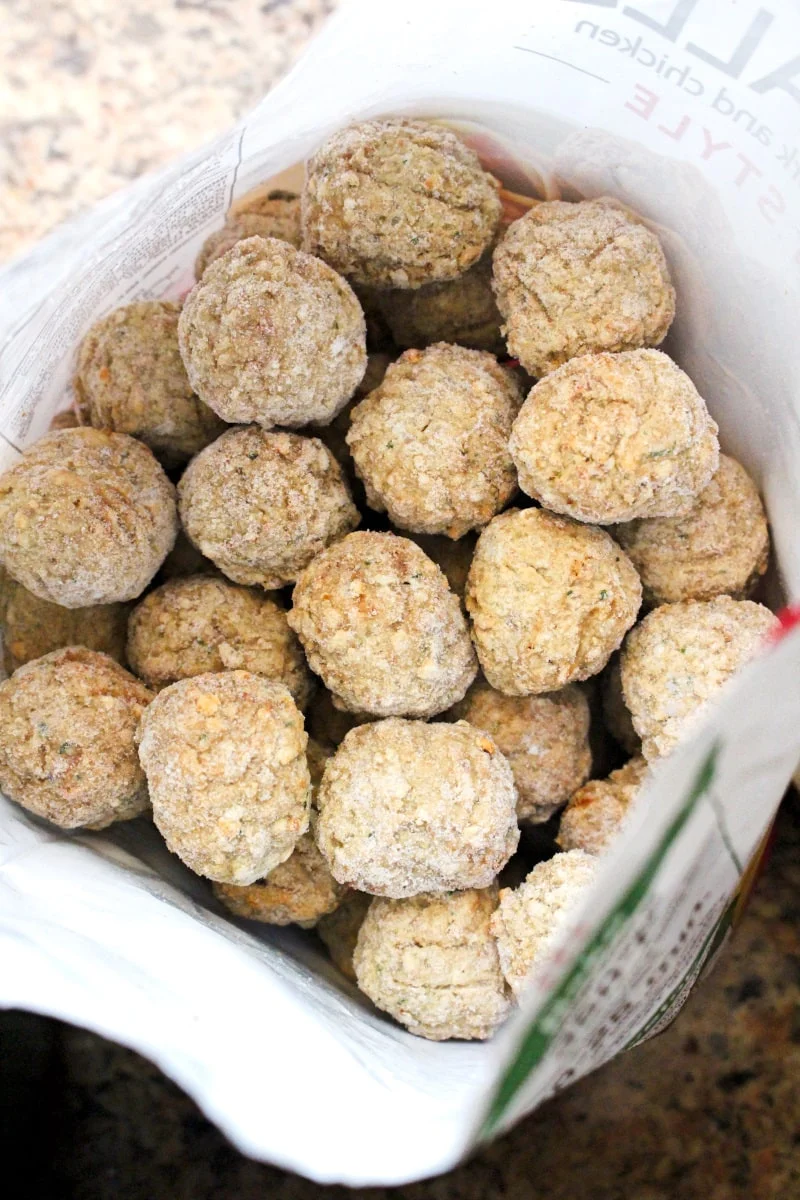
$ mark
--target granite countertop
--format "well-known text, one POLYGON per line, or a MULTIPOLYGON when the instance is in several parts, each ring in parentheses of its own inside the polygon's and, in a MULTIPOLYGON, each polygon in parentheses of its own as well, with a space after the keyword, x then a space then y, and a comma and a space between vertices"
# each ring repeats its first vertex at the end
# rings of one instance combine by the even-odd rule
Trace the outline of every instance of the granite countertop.
MULTIPOLYGON (((528 1200, 765 1200, 800 1195, 800 927, 800 805, 793 793, 780 815, 774 852, 732 946, 669 1031, 574 1086, 469 1163, 445 1177, 396 1191, 370 1190, 364 1196, 470 1200, 499 1195, 528 1200)), ((106 0, 12 0, 4 7, 3 82, 0 88, 6 185, 0 199, 0 260, 25 248, 58 222, 141 173, 206 140, 254 103, 295 57, 335 3, 322 0, 136 0, 114 6, 106 0)), ((24 1195, 81 1200, 302 1200, 345 1189, 325 1189, 238 1155, 178 1089, 142 1058, 93 1035, 27 1014, 8 1014, 0 1024, 5 1085, 0 1091, 0 1119, 31 1166, 24 1195)))

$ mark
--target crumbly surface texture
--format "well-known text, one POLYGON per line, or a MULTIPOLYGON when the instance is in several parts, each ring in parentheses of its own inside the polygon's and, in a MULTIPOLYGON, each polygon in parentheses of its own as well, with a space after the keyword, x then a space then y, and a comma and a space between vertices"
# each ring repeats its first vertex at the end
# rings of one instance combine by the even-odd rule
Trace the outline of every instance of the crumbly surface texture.
POLYGON ((455 134, 443 127, 420 121, 366 121, 334 133, 308 161, 302 201, 304 247, 358 283, 385 288, 409 288, 462 275, 490 246, 501 218, 501 205, 495 180, 482 169, 477 157, 455 134))
POLYGON ((353 409, 347 441, 371 508, 387 512, 394 525, 421 533, 442 534, 456 539, 488 522, 516 492, 516 474, 508 446, 512 425, 523 400, 516 378, 486 352, 440 343, 423 350, 408 350, 388 368, 382 384, 353 409))
POLYGON ((300 211, 300 197, 281 192, 272 194, 273 198, 264 197, 253 210, 239 211, 234 215, 229 215, 223 227, 210 235, 203 244, 195 264, 195 276, 199 281, 208 266, 219 258, 240 241, 253 236, 278 239, 299 249, 301 242, 300 211))
POLYGON ((94 324, 81 342, 73 385, 77 401, 89 425, 135 436, 147 444, 167 468, 180 466, 225 430, 224 422, 195 395, 189 382, 178 348, 179 304, 162 301, 140 301, 115 310, 94 324))
POLYGON ((349 890, 340 904, 334 911, 320 918, 316 926, 316 931, 328 951, 335 966, 349 979, 355 983, 356 978, 353 958, 360 929, 373 898, 365 893, 349 890))
POLYGON ((685 601, 655 608, 626 639, 621 658, 621 677, 624 698, 636 730, 642 739, 642 753, 648 761, 668 755, 697 721, 730 678, 759 652, 767 635, 777 626, 776 616, 761 604, 721 596, 709 601, 685 601))
POLYGON ((245 670, 201 675, 180 681, 161 691, 143 717, 137 735, 140 759, 148 779, 154 819, 168 846, 192 870, 217 882, 246 885, 262 878, 289 857, 309 823, 310 782, 302 717, 285 686, 245 670))
POLYGON ((719 466, 718 428, 689 377, 665 354, 649 348, 618 353, 589 354, 571 360, 535 385, 514 424, 510 447, 522 490, 549 509, 583 521, 606 524, 643 517, 672 517, 688 511, 719 466))
POLYGON ((507 696, 497 691, 480 677, 472 686, 464 699, 452 709, 450 715, 488 733, 509 762, 518 792, 517 814, 519 819, 537 823, 546 821, 588 777, 592 762, 589 741, 590 715, 588 700, 580 688, 573 684, 555 693, 523 697, 507 696))
POLYGON ((555 200, 534 205, 525 216, 512 223, 494 252, 494 287, 509 352, 533 377, 541 377, 574 357, 596 351, 619 351, 661 344, 675 315, 675 295, 664 254, 658 239, 630 211, 606 199, 570 203, 555 200))
POLYGON ((648 766, 644 758, 636 757, 603 780, 591 780, 574 793, 561 817, 557 841, 562 850, 581 850, 598 856, 609 848, 618 834, 628 814, 629 809, 647 776, 648 766))
POLYGON ((668 518, 635 521, 616 527, 614 535, 634 563, 642 579, 645 601, 650 606, 690 599, 709 599, 722 594, 746 599, 766 570, 769 554, 769 535, 766 514, 755 484, 740 463, 725 455, 720 455, 718 470, 684 515, 668 518))
POLYGON ((631 756, 638 756, 641 751, 641 740, 634 727, 630 713, 625 703, 622 689, 620 656, 617 652, 612 658, 602 677, 601 699, 603 720, 606 727, 618 744, 631 756))
POLYGON ((174 488, 147 446, 127 435, 86 428, 75 428, 50 433, 27 450, 20 462, 0 477, 0 561, 9 574, 39 598, 71 608, 126 601, 138 597, 155 574, 175 541, 178 525, 174 488))
POLYGON ((501 330, 501 318, 492 288, 492 256, 488 251, 475 265, 457 278, 412 289, 391 289, 380 294, 381 310, 395 343, 402 348, 422 348, 438 342, 448 342, 500 355, 505 353, 505 345, 501 330))
POLYGON ((313 685, 300 644, 287 623, 285 610, 262 592, 238 586, 219 578, 197 576, 168 582, 149 594, 131 613, 128 629, 127 654, 130 666, 152 689, 158 690, 178 680, 210 672, 246 670, 285 684, 301 711, 306 706, 313 685))
POLYGON ((418 545, 429 558, 438 565, 445 575, 452 591, 463 600, 468 574, 477 541, 477 534, 469 533, 456 540, 443 535, 432 535, 409 533, 406 535, 418 545))
POLYGON ((236 916, 279 926, 296 924, 304 928, 313 928, 320 918, 334 911, 347 891, 334 880, 311 834, 307 833, 300 838, 288 859, 276 867, 263 879, 244 887, 226 884, 214 884, 214 893, 224 906, 236 916))
POLYGON ((367 893, 395 898, 489 885, 517 847, 519 835, 516 819, 516 792, 510 767, 490 736, 464 722, 430 724, 393 718, 358 727, 349 733, 328 762, 318 794, 317 842, 337 880, 367 893))
POLYGON ((142 684, 107 655, 80 647, 67 647, 25 664, 0 686, 0 790, 29 811, 65 829, 83 828, 102 829, 116 821, 132 819, 148 808, 147 784, 136 753, 134 737, 139 720, 153 696, 142 684))
POLYGON ((234 582, 275 589, 295 581, 307 564, 330 543, 344 536, 359 523, 360 517, 336 459, 320 440, 286 432, 268 432, 255 425, 230 430, 193 460, 179 483, 180 514, 184 529, 194 545, 234 582))
POLYGON ((641 585, 635 569, 617 544, 604 531, 540 509, 510 510, 495 518, 479 538, 468 579, 465 604, 472 620, 472 634, 483 671, 491 686, 509 695, 518 696, 556 691, 570 683, 588 678, 601 670, 635 620, 641 601, 641 585))
POLYGON ((292 427, 331 420, 352 396, 366 368, 365 322, 362 310, 348 283, 322 261, 274 238, 250 237, 240 241, 207 268, 185 301, 178 325, 180 351, 191 383, 199 396, 224 420, 241 423, 255 421, 267 428, 277 425, 292 427))
POLYGON ((490 920, 498 902, 495 887, 441 895, 424 895, 402 900, 374 899, 360 928, 354 959, 357 982, 373 1003, 418 1036, 438 1041, 449 1039, 487 1039, 509 1013, 513 1001, 501 974, 496 945, 490 931, 490 920))
POLYGON ((462 698, 478 669, 459 599, 449 588, 444 574, 413 542, 393 534, 354 532, 317 556, 301 575, 295 588, 288 621, 299 637, 311 667, 346 708, 382 716, 429 717, 443 711, 462 698))
POLYGON ((557 854, 550 860, 538 864, 518 888, 501 890, 498 907, 491 920, 491 929, 496 941, 502 972, 515 995, 521 996, 532 970, 551 953, 555 942, 593 880, 596 868, 596 859, 581 849, 557 854))

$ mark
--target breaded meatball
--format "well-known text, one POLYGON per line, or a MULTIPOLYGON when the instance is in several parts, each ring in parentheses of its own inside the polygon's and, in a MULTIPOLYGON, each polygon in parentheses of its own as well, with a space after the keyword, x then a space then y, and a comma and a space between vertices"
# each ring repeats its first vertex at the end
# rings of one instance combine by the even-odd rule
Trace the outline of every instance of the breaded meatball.
POLYGON ((400 898, 417 894, 488 886, 517 847, 519 833, 516 821, 516 791, 510 766, 489 736, 464 722, 433 724, 392 718, 352 729, 327 764, 318 795, 317 842, 337 881, 371 894, 400 898))
POLYGON ((440 342, 457 344, 502 355, 506 352, 501 330, 501 318, 492 288, 492 255, 487 252, 474 266, 457 278, 412 289, 392 289, 381 293, 381 309, 395 343, 402 348, 421 348, 440 342))
POLYGON ((301 711, 308 701, 313 684, 300 645, 288 625, 285 610, 261 592, 235 585, 217 577, 195 576, 166 583, 148 595, 131 613, 128 629, 127 654, 131 669, 156 691, 178 680, 210 672, 240 669, 263 675, 286 685, 301 711))
POLYGON ((633 562, 642 578, 645 603, 650 606, 690 599, 708 600, 723 593, 746 599, 768 566, 769 534, 765 512, 757 488, 743 467, 734 459, 721 454, 717 472, 684 515, 668 518, 637 520, 618 526, 613 533, 633 562))
POLYGON ((438 565, 445 575, 452 591, 463 600, 469 570, 477 541, 477 534, 469 533, 455 541, 443 535, 428 535, 408 532, 407 536, 418 545, 431 560, 438 565))
POLYGON ((603 722, 615 741, 631 756, 639 755, 641 751, 641 739, 634 728, 630 713, 626 706, 622 690, 620 667, 620 656, 617 652, 610 661, 603 675, 601 698, 603 722))
POLYGON ((356 980, 353 958, 360 929, 373 898, 365 893, 350 890, 336 909, 320 919, 316 926, 316 932, 327 949, 335 966, 350 980, 356 980))
POLYGON ((557 842, 564 851, 581 850, 594 855, 601 854, 610 847, 619 832, 632 804, 648 774, 648 765, 643 758, 637 757, 611 773, 607 779, 590 781, 576 791, 561 816, 557 842))
POLYGON ((368 532, 351 534, 316 557, 298 579, 288 620, 300 639, 312 668, 346 709, 386 716, 430 717, 445 710, 462 697, 477 672, 477 663, 458 598, 449 590, 445 576, 414 543, 393 534, 368 532))
POLYGON ((554 944, 594 879, 597 859, 581 850, 570 850, 538 864, 518 888, 500 890, 499 904, 491 919, 491 931, 496 941, 502 972, 516 997, 521 996, 533 968, 553 951, 554 944))
POLYGON ((472 889, 457 893, 418 896, 401 900, 374 899, 360 928, 353 961, 359 988, 380 1008, 418 1036, 437 1041, 449 1039, 487 1039, 509 1014, 513 1002, 500 970, 497 950, 489 925, 497 904, 497 889, 492 887, 481 890, 472 889))
POLYGON ((147 447, 129 436, 84 427, 50 433, 25 452, 20 462, 0 477, 0 561, 11 576, 38 597, 71 609, 136 599, 150 582, 175 541, 178 525, 174 488, 147 447))
POLYGON ((718 428, 688 376, 660 351, 643 349, 615 354, 590 354, 571 360, 535 385, 514 424, 510 446, 522 490, 551 510, 584 521, 607 524, 643 517, 667 517, 688 512, 717 469, 719 460, 718 428))
POLYGON ((494 252, 494 287, 508 349, 533 377, 541 377, 576 356, 598 351, 619 351, 661 344, 675 315, 675 295, 664 254, 657 237, 644 226, 633 213, 607 199, 576 202, 553 201, 536 204, 523 217, 512 223, 494 252))
POLYGON ((351 712, 343 710, 335 704, 333 695, 327 688, 320 686, 315 689, 310 701, 306 717, 306 726, 311 737, 326 746, 335 747, 339 745, 349 731, 359 725, 368 723, 380 718, 363 712, 351 712))
POLYGON ((326 424, 311 424, 305 432, 320 439, 326 445, 342 468, 349 481, 353 481, 354 475, 353 463, 346 438, 353 409, 367 394, 377 388, 382 381, 388 367, 393 360, 391 355, 384 353, 369 353, 367 360, 367 368, 354 396, 337 415, 333 420, 326 424))
POLYGON ((502 216, 496 181, 482 169, 476 155, 450 130, 418 120, 365 121, 334 133, 308 161, 302 201, 304 248, 358 283, 385 288, 409 288, 462 275, 490 246, 502 216))
POLYGON ((606 532, 539 509, 511 510, 495 518, 480 536, 467 580, 466 605, 472 621, 472 635, 483 671, 491 686, 511 696, 551 692, 600 672, 635 620, 641 601, 641 586, 637 573, 621 549, 606 532))
POLYGON ((382 384, 353 409, 347 441, 371 508, 387 512, 394 525, 421 533, 444 534, 455 539, 486 524, 516 492, 516 474, 508 447, 512 424, 523 400, 516 379, 489 353, 441 343, 422 350, 408 350, 388 368, 382 384))
POLYGON ((179 681, 160 692, 143 716, 137 735, 140 760, 147 776, 155 822, 170 850, 195 872, 217 882, 244 885, 256 882, 289 857, 309 823, 310 783, 302 716, 284 685, 244 670, 202 675, 179 681))
POLYGON ((546 821, 588 777, 592 763, 589 741, 590 715, 588 702, 581 688, 571 685, 558 692, 542 695, 522 697, 504 695, 479 678, 471 687, 464 699, 450 711, 451 719, 465 721, 490 735, 510 764, 518 793, 517 814, 519 819, 539 823, 546 821))
POLYGON ((112 311, 93 325, 81 342, 73 388, 87 425, 133 435, 147 444, 166 467, 178 467, 221 434, 226 424, 193 393, 178 349, 179 304, 162 301, 140 301, 112 311))
POLYGON ((115 822, 134 818, 148 808, 147 785, 137 757, 134 736, 140 718, 153 696, 143 685, 108 656, 79 646, 55 650, 20 667, 10 679, 0 684, 0 791, 29 811, 63 828, 102 829, 115 822))
POLYGON ((295 581, 301 571, 323 548, 355 528, 360 519, 336 459, 318 439, 285 432, 268 432, 254 425, 231 430, 193 459, 179 483, 180 513, 184 528, 191 541, 234 582, 276 589, 295 581))
POLYGON ((288 192, 275 191, 254 204, 254 208, 240 209, 235 214, 229 214, 223 227, 210 235, 205 241, 195 262, 195 277, 199 280, 208 266, 219 258, 240 241, 253 236, 278 239, 299 249, 301 242, 300 206, 299 196, 288 192))
POLYGON ((206 270, 185 301, 178 327, 180 349, 190 382, 200 397, 224 420, 241 423, 254 421, 267 428, 277 425, 299 427, 314 421, 329 422, 349 400, 364 373, 366 359, 364 315, 350 286, 326 264, 275 238, 250 237, 238 242, 206 270))

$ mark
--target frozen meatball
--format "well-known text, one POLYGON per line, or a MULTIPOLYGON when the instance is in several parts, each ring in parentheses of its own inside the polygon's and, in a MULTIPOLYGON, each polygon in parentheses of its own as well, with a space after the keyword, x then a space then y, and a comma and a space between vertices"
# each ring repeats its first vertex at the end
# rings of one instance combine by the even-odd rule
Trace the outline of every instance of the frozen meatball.
POLYGON ((605 525, 641 517, 671 517, 689 511, 719 466, 718 428, 689 377, 658 350, 636 350, 617 354, 590 354, 572 360, 535 385, 515 422, 510 443, 522 490, 551 510, 582 520, 605 525))
POLYGON ((88 425, 135 436, 147 444, 167 468, 181 465, 225 430, 224 422, 193 393, 178 349, 178 321, 181 309, 179 304, 161 301, 141 301, 115 310, 92 326, 80 346, 73 388, 88 425))
POLYGON ((359 476, 364 483, 370 507, 387 512, 394 525, 421 533, 444 534, 455 539, 486 524, 516 492, 516 474, 508 447, 512 424, 523 400, 516 378, 487 353, 441 343, 424 350, 408 350, 388 369, 381 385, 353 409, 347 440, 359 476))
POLYGON ((369 353, 366 371, 353 397, 331 422, 320 425, 316 424, 309 426, 307 432, 320 439, 328 448, 342 467, 349 480, 353 478, 353 464, 346 438, 350 425, 351 414, 356 405, 370 392, 377 388, 382 381, 388 367, 393 360, 389 354, 381 353, 369 353))
POLYGON ((130 615, 127 649, 129 665, 152 689, 158 690, 178 680, 210 672, 240 669, 263 675, 286 685, 301 711, 309 699, 312 682, 300 645, 287 623, 285 611, 264 593, 234 585, 220 578, 197 576, 168 582, 146 596, 130 615))
POLYGON ((373 1002, 416 1035, 437 1041, 449 1039, 485 1039, 491 1036, 510 1011, 513 1002, 500 970, 496 944, 490 932, 490 920, 497 904, 497 890, 492 888, 440 895, 423 895, 401 900, 374 899, 361 926, 353 961, 358 985, 373 1002))
POLYGON ((0 561, 11 576, 38 597, 71 609, 136 599, 150 582, 175 541, 178 525, 174 488, 147 447, 127 435, 78 427, 49 434, 26 451, 20 462, 0 477, 0 561))
POLYGON ((479 538, 467 582, 466 603, 472 622, 472 633, 481 666, 490 685, 512 697, 551 692, 600 672, 634 622, 641 602, 641 586, 637 573, 619 546, 603 531, 539 509, 511 510, 495 518, 479 538))
POLYGON ((721 596, 709 601, 685 601, 656 608, 631 632, 624 645, 621 658, 621 676, 624 699, 642 743, 642 753, 649 762, 670 753, 685 734, 696 724, 724 684, 760 651, 767 635, 777 627, 777 617, 761 604, 721 596))
POLYGON ((411 288, 461 275, 478 260, 491 244, 502 214, 496 181, 482 169, 476 155, 448 129, 421 121, 366 121, 334 133, 309 160, 302 200, 304 247, 358 283, 385 288, 411 288))
POLYGON ((356 977, 353 962, 353 958, 360 929, 373 898, 365 893, 350 890, 336 909, 320 919, 316 926, 316 932, 327 949, 334 964, 348 979, 355 981, 356 977))
POLYGON ((444 574, 412 541, 390 534, 366 532, 351 534, 317 556, 299 577, 288 621, 299 637, 311 666, 346 709, 384 716, 429 717, 444 711, 463 696, 476 674, 477 664, 459 599, 449 590, 444 574))
POLYGON ((147 784, 137 757, 134 737, 139 720, 153 696, 144 686, 107 655, 80 647, 67 647, 26 663, 0 686, 0 790, 29 811, 65 829, 83 828, 102 829, 117 821, 132 819, 148 808, 147 784))
POLYGON ((501 332, 501 319, 492 288, 492 256, 487 252, 479 262, 457 278, 412 289, 392 289, 381 294, 381 309, 395 343, 402 348, 421 348, 439 342, 453 343, 501 355, 505 353, 505 345, 501 332))
POLYGON ((301 241, 300 212, 300 199, 296 194, 278 191, 269 194, 251 208, 240 209, 234 214, 229 214, 223 227, 210 235, 204 243, 195 263, 195 277, 199 280, 208 266, 230 250, 240 241, 253 236, 278 239, 299 249, 301 241))
POLYGON ((676 517, 634 521, 618 526, 614 534, 633 562, 642 578, 645 602, 650 606, 690 599, 706 600, 725 593, 743 599, 751 592, 766 569, 769 555, 769 534, 764 508, 755 485, 743 467, 732 458, 721 454, 717 472, 684 514, 676 517))
POLYGON ((455 541, 446 536, 409 533, 407 536, 418 545, 431 560, 437 564, 445 575, 452 591, 463 600, 467 579, 477 540, 475 533, 469 533, 455 541))
POLYGON ((451 718, 463 720, 490 735, 510 764, 518 792, 517 814, 519 819, 539 823, 546 821, 588 777, 592 761, 589 743, 590 713, 587 698, 577 686, 571 685, 559 692, 527 697, 507 696, 495 690, 480 678, 472 686, 464 699, 451 710, 451 718))
POLYGON ((346 405, 363 375, 366 363, 364 314, 349 284, 323 262, 274 238, 253 237, 240 241, 208 267, 185 301, 178 327, 180 349, 190 382, 200 396, 223 420, 242 423, 254 421, 267 428, 277 425, 299 427, 314 421, 327 423, 346 405))
POLYGON ((231 430, 198 455, 188 467, 179 484, 180 513, 184 528, 191 541, 233 581, 275 590, 295 581, 302 570, 323 548, 356 527, 360 519, 336 459, 318 439, 285 432, 268 432, 255 425, 231 430))
POLYGON ((607 779, 590 781, 574 793, 561 817, 557 841, 563 851, 580 850, 598 856, 610 847, 621 828, 631 805, 645 781, 648 771, 647 762, 638 756, 611 773, 607 779))
POLYGON ((202 675, 178 681, 161 692, 146 711, 138 729, 139 756, 149 784, 154 820, 170 850, 195 872, 219 883, 246 885, 262 878, 290 856, 309 823, 310 783, 302 716, 284 685, 244 670, 202 675))
POLYGON ((515 995, 520 997, 534 967, 551 953, 558 938, 593 881, 596 868, 595 858, 581 850, 569 850, 537 865, 520 886, 513 890, 501 889, 498 907, 491 919, 491 930, 496 940, 502 972, 515 995))
POLYGON ((510 767, 490 736, 464 722, 431 724, 392 718, 352 729, 327 764, 318 795, 317 842, 337 881, 372 894, 398 898, 417 894, 488 886, 517 847, 519 833, 516 821, 516 792, 510 767))
POLYGON ((675 315, 675 295, 664 254, 658 239, 630 211, 603 199, 571 203, 556 201, 535 204, 525 216, 511 224, 494 253, 494 287, 510 354, 518 359, 532 376, 541 377, 574 357, 596 351, 619 351, 661 344, 675 315))
POLYGON ((634 728, 630 713, 626 707, 622 689, 619 654, 615 654, 610 661, 602 680, 601 698, 603 722, 617 743, 631 756, 639 755, 641 750, 641 739, 634 728))

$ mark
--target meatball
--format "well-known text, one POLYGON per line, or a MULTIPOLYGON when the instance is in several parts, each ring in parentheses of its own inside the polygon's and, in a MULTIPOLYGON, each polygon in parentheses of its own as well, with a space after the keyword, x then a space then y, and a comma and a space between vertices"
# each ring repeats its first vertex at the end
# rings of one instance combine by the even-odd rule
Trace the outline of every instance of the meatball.
POLYGON ((302 570, 326 546, 358 525, 360 518, 340 469, 331 453, 319 440, 285 432, 267 432, 255 425, 231 430, 194 458, 179 483, 180 514, 186 532, 194 545, 234 582, 276 589, 295 581, 302 570))
POLYGON ((140 759, 148 779, 154 819, 168 846, 190 869, 216 882, 246 885, 261 879, 289 857, 309 825, 310 779, 305 753, 307 740, 301 715, 284 685, 247 671, 233 671, 182 679, 160 692, 145 713, 137 734, 140 759))
POLYGON ((620 668, 620 656, 617 652, 611 659, 603 677, 601 697, 603 721, 607 729, 618 744, 632 757, 641 754, 641 740, 635 729, 623 695, 620 668))
POLYGON ((468 575, 478 537, 474 533, 470 533, 454 541, 447 536, 410 533, 406 535, 418 545, 431 560, 436 563, 445 575, 452 591, 463 600, 468 575))
POLYGON ((448 589, 445 576, 414 543, 393 534, 353 533, 317 556, 301 575, 295 588, 289 622, 301 640, 311 667, 347 710, 385 716, 429 717, 443 711, 462 698, 478 669, 459 599, 448 589))
POLYGON ((536 865, 523 883, 514 890, 503 889, 500 893, 499 904, 491 919, 491 930, 496 940, 503 975, 517 998, 521 995, 534 967, 551 954, 555 944, 593 880, 596 868, 596 858, 578 849, 556 854, 552 859, 536 865))
POLYGON ((225 430, 224 422, 193 393, 178 349, 179 304, 161 301, 140 301, 115 310, 94 324, 81 342, 73 387, 86 422, 98 429, 108 429, 135 436, 147 444, 166 468, 180 466, 225 430))
POLYGON ((581 521, 609 524, 641 517, 667 517, 688 512, 716 470, 719 461, 718 430, 690 379, 666 355, 656 350, 637 350, 616 354, 590 354, 572 360, 535 385, 514 424, 510 447, 522 490, 548 508, 581 521))
POLYGON ((641 601, 641 585, 635 569, 617 544, 603 531, 539 509, 511 510, 497 517, 480 536, 468 578, 465 604, 472 619, 472 633, 482 669, 491 686, 511 696, 551 692, 600 672, 635 620, 641 601))
POLYGON ((137 757, 134 736, 140 718, 153 696, 143 685, 108 656, 79 646, 55 650, 20 667, 10 679, 0 684, 0 790, 24 808, 62 828, 103 829, 114 822, 134 818, 149 807, 146 782, 137 757))
POLYGON ((175 541, 178 526, 174 488, 151 453, 142 443, 126 435, 84 428, 52 432, 28 449, 19 462, 0 477, 0 561, 11 576, 39 598, 73 609, 135 599, 150 582, 175 541))
POLYGON ((465 721, 490 735, 510 764, 518 794, 517 814, 519 819, 539 823, 547 821, 588 777, 592 763, 589 741, 590 713, 586 696, 577 686, 571 685, 559 692, 529 697, 505 696, 480 678, 472 686, 464 699, 451 710, 452 719, 465 721))
POLYGON ((352 890, 347 892, 343 900, 335 910, 320 919, 316 926, 316 932, 327 949, 334 964, 348 979, 355 981, 356 977, 353 962, 353 958, 361 925, 372 901, 372 896, 352 890))
POLYGON ((570 800, 560 819, 557 843, 564 851, 581 850, 594 855, 602 854, 614 841, 628 814, 629 809, 647 777, 648 767, 644 759, 637 756, 602 780, 592 780, 577 790, 570 800))
POLYGON ((556 201, 535 204, 522 218, 512 223, 493 254, 494 287, 509 351, 533 377, 541 377, 574 357, 596 351, 619 351, 661 344, 675 315, 675 295, 664 254, 657 237, 642 224, 636 215, 607 199, 571 203, 556 201))
POLYGON ((148 595, 132 612, 128 628, 127 655, 131 668, 155 691, 178 680, 210 672, 239 669, 263 675, 286 685, 301 711, 308 701, 313 684, 300 645, 288 625, 284 609, 262 593, 232 584, 222 579, 205 576, 195 576, 166 583, 148 595))
POLYGON ((352 481, 354 476, 352 460, 346 439, 352 412, 358 402, 381 383, 388 367, 393 360, 389 354, 381 353, 369 353, 366 370, 354 396, 337 415, 332 421, 327 424, 309 426, 307 432, 320 439, 326 445, 342 468, 347 478, 352 481))
POLYGON ((348 403, 366 367, 365 318, 351 287, 326 264, 274 238, 247 237, 210 265, 185 300, 178 327, 180 349, 192 388, 224 420, 241 423, 254 421, 267 428, 277 425, 299 427, 313 421, 327 423, 348 403))
POLYGON ((656 608, 627 637, 621 656, 621 676, 624 699, 636 730, 642 740, 642 755, 649 761, 667 755, 697 723, 724 684, 760 651, 767 635, 777 627, 777 617, 761 604, 720 596, 708 601, 685 601, 656 608))
POLYGON ((516 792, 510 767, 490 736, 464 722, 431 724, 392 718, 352 729, 327 764, 318 795, 317 842, 336 880, 371 894, 400 898, 417 894, 489 886, 516 848, 520 835, 516 821, 516 792))
POLYGON ((496 181, 482 169, 477 157, 451 130, 419 120, 366 121, 334 133, 309 160, 302 200, 304 247, 359 284, 388 288, 412 288, 461 275, 480 258, 492 242, 502 214, 496 181))
POLYGON ((487 353, 441 343, 424 350, 408 350, 388 369, 381 385, 353 409, 347 440, 359 476, 365 485, 369 505, 379 511, 386 511, 394 524, 420 533, 445 534, 454 539, 486 524, 516 492, 516 475, 508 447, 512 424, 523 400, 515 377, 487 353))
POLYGON ((498 901, 496 887, 442 895, 423 895, 401 900, 376 899, 371 904, 359 932, 353 962, 358 985, 373 1002, 416 1035, 437 1041, 449 1039, 487 1039, 511 1011, 512 1001, 500 970, 496 945, 490 931, 490 920, 498 901))
POLYGON ((676 517, 634 521, 616 527, 615 536, 630 557, 642 578, 645 602, 650 606, 690 599, 706 600, 722 594, 746 599, 766 570, 769 553, 769 534, 764 508, 755 485, 743 467, 734 459, 721 454, 717 472, 684 514, 676 517))
POLYGON ((244 239, 254 236, 278 239, 299 249, 301 242, 300 211, 300 197, 292 193, 277 191, 253 203, 253 207, 239 208, 235 214, 229 213, 224 226, 210 235, 203 244, 195 264, 195 276, 199 281, 207 267, 244 239))
POLYGON ((506 352, 501 330, 501 319, 492 288, 492 255, 487 252, 474 266, 457 278, 412 289, 392 289, 381 294, 381 309, 395 343, 402 348, 421 348, 439 342, 453 343, 502 355, 506 352))

